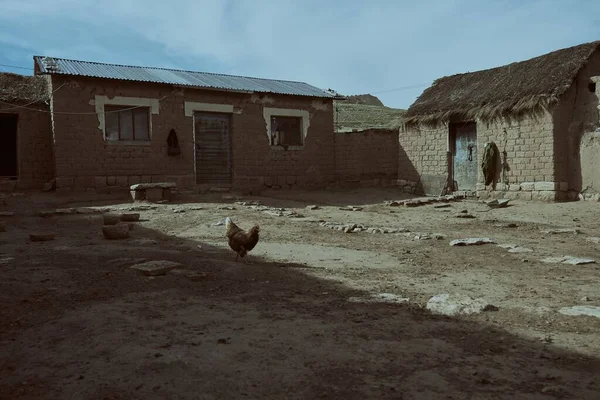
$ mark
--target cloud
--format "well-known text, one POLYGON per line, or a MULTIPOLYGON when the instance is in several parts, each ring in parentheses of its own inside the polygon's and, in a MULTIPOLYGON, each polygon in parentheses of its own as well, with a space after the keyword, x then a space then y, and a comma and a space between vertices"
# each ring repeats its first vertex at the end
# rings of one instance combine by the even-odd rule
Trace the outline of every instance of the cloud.
MULTIPOLYGON (((345 94, 373 92, 430 82, 441 76, 491 67, 536 56, 552 50, 600 38, 599 23, 591 16, 600 14, 600 2, 581 0, 576 7, 566 2, 551 0, 481 2, 474 0, 427 0, 415 2, 381 0, 370 2, 354 0, 321 2, 316 0, 244 1, 240 0, 214 1, 185 0, 166 2, 155 0, 104 1, 88 0, 0 0, 0 48, 5 51, 10 45, 13 60, 15 48, 22 48, 23 56, 30 60, 33 52, 64 57, 110 62, 167 67, 305 81, 323 88, 333 88, 345 94)), ((422 92, 423 87, 399 91, 388 91, 379 96, 389 106, 406 107, 422 92)))

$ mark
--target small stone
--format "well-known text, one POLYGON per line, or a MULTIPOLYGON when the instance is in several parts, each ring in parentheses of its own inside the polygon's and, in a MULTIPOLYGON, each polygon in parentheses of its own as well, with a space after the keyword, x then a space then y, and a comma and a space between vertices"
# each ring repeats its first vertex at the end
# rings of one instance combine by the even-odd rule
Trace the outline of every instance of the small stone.
POLYGON ((557 234, 568 233, 577 234, 581 233, 579 229, 575 228, 561 228, 559 229, 555 229, 541 230, 542 233, 547 234, 557 234))
POLYGON ((157 260, 153 261, 148 261, 143 263, 135 264, 129 268, 137 270, 143 274, 147 276, 155 276, 164 275, 168 272, 178 268, 182 267, 182 264, 166 260, 157 260))
POLYGON ((346 233, 350 233, 354 232, 355 228, 357 228, 356 224, 352 224, 354 225, 345 226, 343 229, 343 232, 346 233))
POLYGON ((510 253, 528 253, 533 252, 533 249, 517 246, 513 248, 511 248, 507 251, 510 253))
POLYGON ((56 234, 51 232, 48 232, 44 233, 30 233, 29 236, 31 241, 34 242, 41 242, 54 240, 56 236, 56 234))
POLYGON ((102 227, 102 231, 105 238, 109 240, 119 240, 124 239, 129 237, 129 233, 130 229, 128 224, 118 224, 114 225, 106 225, 102 227))
POLYGON ((114 225, 118 224, 121 220, 121 216, 120 215, 116 215, 108 214, 103 216, 103 224, 106 225, 114 225))
POLYGON ((574 306, 572 307, 564 307, 558 310, 560 314, 571 316, 590 316, 600 318, 600 307, 596 306, 574 306))
POLYGON ((468 210, 466 209, 464 209, 459 212, 462 214, 468 214, 468 210))
POLYGON ((320 209, 320 207, 316 205, 310 205, 306 207, 307 209, 312 210, 316 210, 320 209))
POLYGON ((220 210, 230 210, 228 211, 236 210, 236 208, 232 206, 222 206, 217 208, 220 210))
POLYGON ((443 204, 438 204, 434 205, 434 208, 437 209, 447 208, 452 207, 452 205, 448 203, 441 203, 443 204))
POLYGON ((183 213, 184 213, 187 211, 183 209, 174 209, 173 212, 178 214, 183 213))
POLYGON ((457 218, 467 219, 471 219, 476 218, 474 215, 466 213, 461 213, 454 216, 457 218))
POLYGON ((462 246, 477 245, 489 244, 493 244, 497 243, 492 239, 488 238, 466 238, 464 239, 457 239, 450 242, 450 246, 462 246))
POLYGON ((146 259, 142 258, 119 258, 111 260, 107 261, 107 266, 114 267, 123 267, 130 266, 136 264, 142 263, 146 261, 146 259))
POLYGON ((499 311, 499 307, 496 306, 491 304, 487 304, 483 309, 484 312, 494 311, 493 312, 499 311))
POLYGON ((121 221, 126 222, 135 222, 139 221, 140 215, 139 213, 123 213, 125 214, 121 214, 120 219, 121 221))
POLYGON ((592 301, 591 300, 588 296, 584 296, 581 300, 581 301, 586 302, 592 301))
POLYGON ((463 295, 454 295, 446 293, 434 296, 427 302, 426 308, 433 313, 450 316, 476 314, 483 312, 489 305, 489 303, 482 299, 474 299, 469 296, 463 295))
POLYGON ((2 211, 4 212, 0 212, 0 217, 9 217, 14 216, 14 212, 6 211, 2 211))

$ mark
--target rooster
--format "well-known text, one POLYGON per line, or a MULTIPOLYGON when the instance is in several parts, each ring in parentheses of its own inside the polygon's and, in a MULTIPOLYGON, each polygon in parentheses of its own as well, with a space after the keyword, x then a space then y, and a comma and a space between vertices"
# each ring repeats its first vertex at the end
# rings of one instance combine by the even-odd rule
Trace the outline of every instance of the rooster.
POLYGON ((225 222, 227 233, 228 243, 231 249, 237 253, 236 258, 236 262, 239 257, 243 257, 256 246, 259 240, 259 226, 256 224, 246 232, 240 228, 228 217, 226 217, 225 222))

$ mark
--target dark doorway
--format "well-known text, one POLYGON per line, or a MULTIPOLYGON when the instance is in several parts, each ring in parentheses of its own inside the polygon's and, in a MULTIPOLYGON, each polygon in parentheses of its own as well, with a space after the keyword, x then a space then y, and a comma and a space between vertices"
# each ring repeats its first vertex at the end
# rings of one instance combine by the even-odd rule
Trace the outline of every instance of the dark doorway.
POLYGON ((458 187, 454 189, 461 191, 475 191, 478 177, 477 140, 476 122, 450 124, 450 144, 453 157, 453 168, 454 180, 458 187))
POLYGON ((232 176, 231 149, 230 114, 202 113, 198 112, 194 114, 195 120, 195 144, 196 178, 197 184, 203 184, 222 185, 226 186, 231 184, 232 176))
POLYGON ((4 114, 0 113, 0 177, 16 179, 18 173, 17 170, 17 139, 18 115, 12 114, 4 114))

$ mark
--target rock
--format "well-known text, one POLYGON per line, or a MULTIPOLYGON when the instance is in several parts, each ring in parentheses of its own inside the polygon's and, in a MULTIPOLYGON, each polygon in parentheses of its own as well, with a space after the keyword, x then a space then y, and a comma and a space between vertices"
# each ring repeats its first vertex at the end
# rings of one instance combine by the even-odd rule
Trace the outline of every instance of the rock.
POLYGON ((586 241, 592 243, 596 244, 600 244, 600 237, 590 237, 586 239, 586 241))
POLYGON ((428 234, 416 234, 414 237, 415 240, 428 240, 432 239, 432 236, 428 234))
POLYGON ((578 265, 590 264, 595 263, 595 260, 586 258, 567 257, 564 261, 562 261, 563 264, 578 265))
POLYGON ((502 245, 498 245, 499 247, 507 249, 509 253, 526 253, 533 252, 533 249, 523 247, 513 244, 506 244, 502 245))
POLYGON ((350 233, 354 232, 354 231, 357 227, 357 225, 356 224, 352 224, 344 227, 343 230, 344 233, 350 233))
POLYGON ((339 210, 346 211, 362 211, 363 209, 363 207, 351 206, 348 206, 344 207, 340 207, 339 210))
POLYGON ((14 216, 14 212, 6 211, 2 211, 4 212, 0 212, 0 217, 9 217, 14 216))
POLYGON ((398 207, 402 204, 398 201, 392 201, 388 203, 388 206, 393 207, 398 207))
POLYGON ((477 218, 474 215, 470 214, 461 213, 454 216, 457 218, 470 219, 477 218))
POLYGON ((123 267, 130 266, 136 264, 142 263, 146 261, 146 259, 142 258, 119 258, 111 260, 107 261, 107 266, 114 267, 123 267))
POLYGON ((172 182, 160 182, 156 183, 145 183, 135 184, 130 186, 130 190, 137 190, 158 189, 169 189, 174 188, 176 187, 176 183, 172 182))
POLYGON ((575 306, 571 307, 564 307, 557 311, 561 314, 569 316, 590 316, 600 318, 600 307, 596 306, 575 306))
POLYGON ((47 232, 43 233, 30 233, 29 236, 31 241, 34 242, 41 242, 54 240, 56 236, 56 234, 52 232, 47 232))
POLYGON ((209 274, 205 272, 201 272, 187 269, 177 268, 176 268, 169 271, 169 274, 180 276, 184 277, 192 281, 198 281, 206 279, 208 275, 209 274))
POLYGON ((560 229, 555 229, 541 230, 542 233, 547 234, 557 234, 568 233, 577 234, 581 233, 579 229, 575 228, 558 228, 560 229))
POLYGON ((482 299, 474 299, 466 295, 441 294, 432 297, 427 303, 426 308, 430 311, 434 313, 448 316, 465 315, 475 314, 483 312, 490 304, 486 301, 482 299))
POLYGON ((444 240, 448 237, 446 235, 442 234, 433 234, 433 238, 437 240, 444 240))
POLYGON ((103 216, 103 224, 106 225, 114 225, 118 224, 121 220, 121 215, 118 215, 108 214, 103 216))
POLYGON ((129 237, 129 233, 130 229, 128 224, 119 224, 113 225, 104 225, 102 228, 102 232, 105 238, 109 240, 119 240, 124 239, 129 237))
POLYGON ((496 244, 496 243, 493 239, 487 238, 466 238, 464 239, 457 239, 450 242, 450 246, 464 246, 475 245, 492 244, 496 244))
POLYGON ((174 269, 182 267, 182 264, 166 260, 158 260, 154 261, 149 261, 133 265, 129 268, 139 271, 143 274, 147 276, 155 276, 164 275, 168 272, 174 269))
POLYGON ((494 312, 499 311, 499 307, 496 306, 491 304, 487 304, 483 309, 484 312, 494 312))
POLYGON ((320 209, 320 207, 316 205, 310 205, 306 207, 307 209, 312 210, 316 210, 320 209))
POLYGON ((236 208, 232 206, 221 206, 217 208, 220 210, 230 210, 228 211, 236 210, 236 208))
POLYGON ((139 213, 125 213, 120 215, 120 220, 124 222, 135 222, 139 221, 140 215, 139 213))
POLYGON ((158 208, 157 206, 147 205, 139 205, 137 206, 133 206, 128 208, 129 211, 143 211, 154 210, 158 208))
POLYGON ((592 301, 591 300, 588 296, 584 296, 581 300, 581 301, 586 302, 592 301))
POLYGON ((438 204, 434 205, 434 208, 437 209, 447 208, 452 207, 452 205, 448 203, 441 203, 443 204, 438 204))
POLYGON ((503 208, 507 206, 510 201, 509 199, 496 199, 494 200, 493 200, 486 202, 486 205, 491 208, 503 208))

